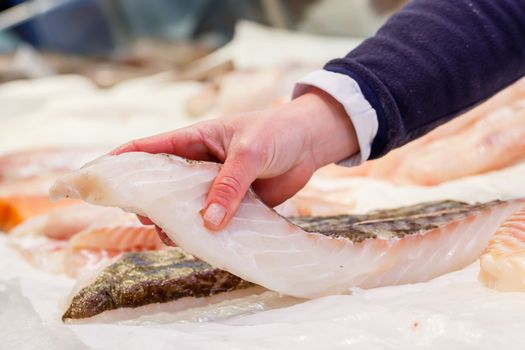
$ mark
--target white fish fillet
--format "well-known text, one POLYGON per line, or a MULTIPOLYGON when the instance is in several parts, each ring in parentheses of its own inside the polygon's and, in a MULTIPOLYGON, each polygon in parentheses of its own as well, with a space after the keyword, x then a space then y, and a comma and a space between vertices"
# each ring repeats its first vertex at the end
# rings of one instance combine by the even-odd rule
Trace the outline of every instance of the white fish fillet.
POLYGON ((522 200, 504 202, 436 229, 395 239, 368 239, 356 244, 346 238, 335 238, 315 233, 308 233, 288 221, 266 206, 251 192, 244 198, 236 215, 225 229, 218 233, 206 230, 199 212, 204 204, 206 194, 219 169, 220 164, 188 161, 178 157, 165 154, 127 153, 117 156, 105 156, 59 179, 51 189, 53 198, 67 197, 80 198, 93 204, 118 207, 148 217, 164 230, 173 241, 183 249, 217 267, 228 271, 242 278, 281 293, 304 298, 312 298, 325 295, 347 293, 351 287, 371 288, 379 286, 426 281, 442 274, 465 267, 479 257, 491 236, 504 219, 524 205, 522 200))

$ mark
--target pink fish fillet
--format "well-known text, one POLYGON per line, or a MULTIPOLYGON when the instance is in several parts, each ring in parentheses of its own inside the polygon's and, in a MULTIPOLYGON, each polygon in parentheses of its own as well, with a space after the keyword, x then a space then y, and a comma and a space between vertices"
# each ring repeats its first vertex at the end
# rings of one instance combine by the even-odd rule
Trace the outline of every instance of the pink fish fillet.
POLYGON ((11 239, 11 243, 34 267, 53 273, 65 273, 71 276, 75 277, 124 252, 162 249, 164 246, 154 227, 142 225, 133 214, 127 213, 118 208, 112 208, 96 206, 81 202, 73 206, 55 209, 48 214, 35 217, 28 220, 13 230, 11 239))
POLYGON ((507 220, 502 225, 491 239, 485 253, 481 256, 480 261, 481 270, 479 276, 480 281, 489 287, 502 291, 518 291, 525 292, 525 208, 513 215, 507 220))
POLYGON ((26 179, 36 177, 41 177, 44 175, 56 175, 64 173, 66 171, 75 169, 79 167, 84 163, 100 154, 102 148, 98 147, 76 147, 71 148, 53 148, 23 151, 0 156, 0 181, 26 179))

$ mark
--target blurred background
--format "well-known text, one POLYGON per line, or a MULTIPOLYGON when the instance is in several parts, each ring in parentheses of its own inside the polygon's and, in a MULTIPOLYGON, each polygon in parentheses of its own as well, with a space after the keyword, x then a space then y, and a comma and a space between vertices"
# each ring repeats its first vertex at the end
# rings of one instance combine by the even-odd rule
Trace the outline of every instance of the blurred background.
POLYGON ((230 42, 234 36, 236 24, 242 20, 282 29, 325 35, 360 38, 369 36, 395 11, 403 4, 404 0, 197 0, 190 1, 176 0, 1 0, 0 5, 0 82, 27 77, 38 77, 58 73, 75 73, 87 76, 102 86, 112 85, 118 81, 169 69, 179 69, 190 62, 230 42))
MULTIPOLYGON (((290 100, 295 83, 308 73, 321 68, 328 61, 346 54, 375 32, 388 18, 405 4, 405 0, 35 0, 2 0, 0 5, 0 157, 11 153, 49 149, 68 151, 77 147, 90 147, 101 153, 130 140, 175 129, 203 120, 275 106, 290 100)), ((378 179, 392 185, 432 186, 525 164, 525 83, 523 79, 485 103, 442 127, 378 160, 370 161, 353 169, 335 168, 325 173, 328 177, 378 179), (450 161, 450 154, 460 155, 450 161)), ((354 188, 351 195, 340 190, 334 191, 334 203, 349 203, 345 211, 357 208, 370 209, 389 203, 382 190, 379 198, 368 196, 370 188, 362 198, 374 198, 365 207, 355 204, 354 188)), ((476 189, 465 197, 483 200, 486 193, 476 189)), ((515 193, 515 187, 508 187, 497 193, 515 193)), ((395 196, 398 205, 412 204, 400 201, 409 197, 395 196)), ((327 199, 326 190, 312 196, 327 199)), ((440 191, 439 196, 451 197, 440 191)))

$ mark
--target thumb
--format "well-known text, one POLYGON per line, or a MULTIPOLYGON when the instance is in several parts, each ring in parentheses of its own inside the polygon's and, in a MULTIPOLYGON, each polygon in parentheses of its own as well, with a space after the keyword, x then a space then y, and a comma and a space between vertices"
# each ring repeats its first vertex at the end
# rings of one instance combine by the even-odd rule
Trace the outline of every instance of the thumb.
POLYGON ((202 216, 206 227, 212 230, 220 230, 224 228, 235 214, 241 202, 253 181, 257 178, 262 168, 262 162, 257 161, 256 157, 245 152, 234 154, 225 161, 208 194, 202 216))

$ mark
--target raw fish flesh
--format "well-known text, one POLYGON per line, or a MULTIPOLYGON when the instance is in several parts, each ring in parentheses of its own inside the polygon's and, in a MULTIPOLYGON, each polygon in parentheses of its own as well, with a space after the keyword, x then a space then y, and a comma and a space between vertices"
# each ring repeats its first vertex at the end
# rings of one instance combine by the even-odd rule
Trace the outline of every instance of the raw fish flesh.
POLYGON ((158 235, 156 229, 152 226, 139 225, 127 225, 104 227, 98 227, 86 230, 72 237, 64 250, 64 272, 71 277, 77 277, 102 265, 110 259, 117 257, 126 252, 135 252, 157 250, 165 249, 165 247, 158 235))
POLYGON ((75 235, 83 231, 99 228, 104 228, 120 226, 142 226, 140 222, 135 215, 126 212, 118 208, 101 207, 82 202, 78 202, 69 206, 55 208, 46 213, 26 220, 11 231, 12 237, 44 237, 56 240, 68 240, 75 235))
POLYGON ((525 208, 513 215, 504 222, 489 242, 488 246, 480 259, 480 264, 481 268, 479 276, 480 281, 489 287, 502 291, 518 291, 525 292, 525 208))
POLYGON ((55 208, 67 206, 78 203, 77 201, 71 200, 63 200, 56 202, 51 202, 47 196, 22 196, 18 197, 8 197, 0 198, 0 231, 8 232, 13 228, 27 219, 39 215, 46 213, 55 208))
POLYGON ((56 239, 68 239, 80 232, 91 227, 104 227, 110 225, 137 224, 139 223, 135 216, 125 212, 118 208, 111 208, 96 206, 82 202, 68 207, 54 209, 47 215, 38 232, 32 231, 36 234, 41 234, 49 238, 56 239))
POLYGON ((36 177, 41 177, 47 175, 58 175, 70 170, 76 169, 86 162, 100 154, 102 148, 88 148, 72 147, 65 149, 57 148, 51 149, 31 150, 8 154, 0 157, 0 181, 7 181, 25 179, 36 177))
POLYGON ((68 308, 62 318, 66 320, 89 318, 104 312, 121 308, 133 308, 155 303, 164 303, 182 299, 187 297, 200 298, 241 289, 245 289, 254 285, 231 274, 213 267, 176 248, 164 251, 135 253, 127 253, 90 280, 84 282, 84 286, 74 295, 68 308))
POLYGON ((524 200, 499 201, 439 211, 427 215, 360 222, 360 226, 370 237, 354 241, 351 234, 332 232, 340 226, 339 221, 327 226, 328 232, 307 232, 266 206, 250 191, 245 197, 230 224, 221 232, 211 232, 205 228, 199 211, 202 210, 209 187, 218 173, 220 165, 215 163, 189 161, 176 156, 161 154, 128 153, 115 156, 104 156, 59 179, 50 191, 54 198, 80 198, 93 204, 118 207, 148 217, 166 232, 169 237, 181 248, 217 267, 252 282, 281 293, 304 298, 312 298, 324 295, 347 293, 351 287, 371 288, 379 286, 426 281, 442 274, 465 267, 479 257, 491 236, 505 219, 524 205, 524 200))
POLYGON ((10 241, 11 245, 34 267, 47 272, 58 274, 65 274, 74 278, 95 269, 109 260, 127 252, 132 252, 163 249, 165 248, 154 227, 150 226, 129 226, 100 227, 83 231, 69 240, 60 240, 52 239, 42 236, 21 236, 13 235, 10 241))
POLYGON ((25 221, 10 232, 10 243, 28 261, 36 268, 53 273, 64 273, 72 277, 76 277, 84 272, 92 270, 109 259, 117 256, 125 252, 162 249, 164 246, 153 226, 145 226, 141 224, 135 215, 125 212, 118 208, 99 207, 82 202, 69 207, 55 209, 48 214, 35 217, 25 221))
POLYGON ((98 227, 87 230, 73 236, 69 242, 68 248, 73 250, 90 249, 97 249, 121 251, 136 251, 161 249, 164 245, 160 239, 154 226, 134 225, 104 227, 98 227))
POLYGON ((36 177, 19 179, 6 181, 0 181, 0 197, 25 196, 38 196, 43 197, 47 196, 50 187, 57 178, 65 173, 65 172, 57 174, 36 177))
POLYGON ((47 197, 49 188, 57 178, 67 172, 78 168, 87 161, 95 157, 102 152, 100 147, 71 147, 69 148, 54 148, 38 150, 32 150, 7 154, 0 157, 0 197, 20 197, 24 196, 31 197, 47 197))

